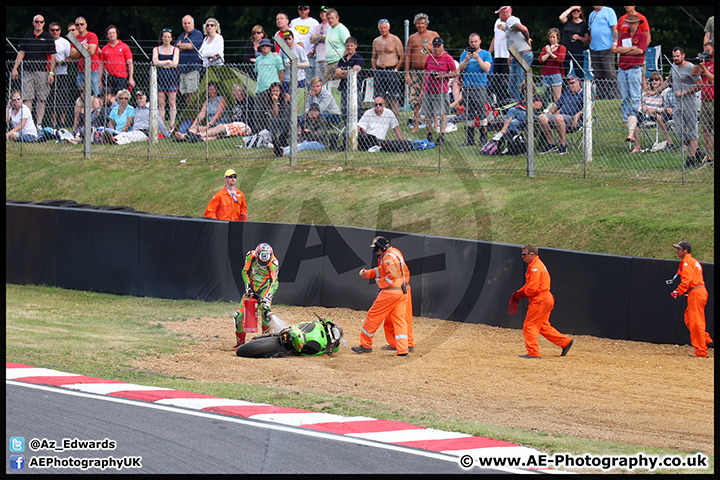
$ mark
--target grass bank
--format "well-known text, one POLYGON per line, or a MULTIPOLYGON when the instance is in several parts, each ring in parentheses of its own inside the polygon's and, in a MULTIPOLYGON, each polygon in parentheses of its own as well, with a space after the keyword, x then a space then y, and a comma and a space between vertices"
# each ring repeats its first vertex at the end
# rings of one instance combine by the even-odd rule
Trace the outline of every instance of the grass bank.
POLYGON ((6 159, 6 198, 30 201, 69 199, 95 205, 127 205, 141 211, 170 215, 201 217, 211 196, 224 185, 222 175, 228 167, 239 171, 238 186, 247 196, 251 221, 342 225, 516 244, 535 243, 541 246, 600 253, 671 259, 675 258, 671 244, 683 238, 691 242, 698 260, 714 262, 714 187, 711 183, 689 185, 551 176, 529 178, 519 174, 497 173, 450 172, 388 167, 350 167, 318 162, 303 161, 291 168, 287 159, 258 160, 188 161, 103 156, 95 153, 91 159, 45 155, 9 155, 6 159))

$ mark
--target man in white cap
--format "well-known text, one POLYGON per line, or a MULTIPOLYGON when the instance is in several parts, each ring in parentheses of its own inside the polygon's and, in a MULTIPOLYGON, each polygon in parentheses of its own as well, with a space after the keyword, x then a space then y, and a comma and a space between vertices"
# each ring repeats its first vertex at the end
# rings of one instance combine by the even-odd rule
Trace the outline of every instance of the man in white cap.
POLYGON ((207 206, 205 213, 205 217, 221 220, 236 221, 247 221, 247 207, 244 194, 236 187, 237 173, 232 169, 227 169, 224 176, 226 186, 214 195, 207 206))

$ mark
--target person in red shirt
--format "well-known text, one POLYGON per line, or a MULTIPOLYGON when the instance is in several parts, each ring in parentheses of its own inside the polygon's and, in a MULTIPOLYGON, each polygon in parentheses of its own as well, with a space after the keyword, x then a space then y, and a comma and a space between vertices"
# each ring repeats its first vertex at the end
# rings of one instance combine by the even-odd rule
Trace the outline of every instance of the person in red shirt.
MULTIPOLYGON (((78 17, 75 22, 76 30, 76 38, 91 55, 91 88, 93 96, 100 96, 99 70, 100 66, 99 49, 99 39, 95 33, 88 31, 87 27, 87 23, 84 17, 78 17)), ((81 60, 77 62, 77 78, 76 82, 79 90, 84 83, 85 61, 81 53, 73 46, 71 46, 71 53, 67 60, 81 60)))
POLYGON ((131 90, 135 86, 135 82, 133 78, 133 56, 130 47, 119 39, 118 29, 113 25, 109 25, 105 32, 108 43, 100 50, 100 61, 99 76, 104 91, 109 90, 115 92, 125 89, 131 90))
POLYGON ((704 44, 704 52, 711 58, 702 61, 693 67, 691 75, 701 75, 701 100, 700 117, 699 121, 707 152, 707 162, 714 163, 714 61, 714 41, 709 41, 704 44))
POLYGON ((691 256, 692 246, 688 241, 681 241, 673 245, 677 255, 681 260, 678 272, 681 282, 677 289, 671 292, 671 296, 676 299, 682 296, 687 296, 687 307, 684 314, 685 323, 689 330, 692 345, 696 351, 688 356, 708 358, 708 347, 715 347, 712 339, 706 330, 705 307, 708 299, 708 295, 703 276, 701 264, 691 256))
POLYGON ((541 73, 543 82, 547 88, 552 89, 552 101, 555 102, 561 97, 563 80, 561 79, 565 76, 564 63, 567 50, 566 47, 560 44, 560 33, 558 28, 551 28, 548 32, 547 36, 550 43, 544 47, 538 58, 539 62, 543 65, 541 73))
POLYGON ((208 218, 212 218, 220 220, 237 221, 247 221, 247 209, 246 200, 244 194, 236 188, 237 173, 232 169, 228 169, 225 173, 225 178, 226 186, 214 195, 207 206, 204 216, 208 218))
POLYGON ((432 133, 438 121, 440 135, 436 141, 437 146, 444 144, 444 135, 447 123, 447 115, 450 111, 449 88, 449 79, 458 76, 458 66, 452 56, 446 53, 444 49, 443 40, 438 36, 432 40, 432 51, 427 57, 425 63, 426 77, 423 91, 424 93, 422 111, 426 118, 428 131, 427 138, 432 143, 432 133))
POLYGON ((378 267, 370 269, 361 268, 359 275, 364 278, 375 280, 380 290, 372 306, 368 312, 361 331, 361 344, 350 349, 356 353, 360 354, 372 352, 373 337, 383 321, 392 323, 395 347, 398 356, 407 357, 409 353, 407 322, 406 318, 408 295, 407 284, 408 280, 405 275, 404 260, 399 256, 389 249, 390 243, 385 237, 379 236, 373 239, 371 246, 378 257, 378 267))
POLYGON ((618 30, 618 34, 625 33, 629 30, 629 24, 627 20, 630 15, 636 15, 640 19, 640 23, 638 27, 639 31, 646 33, 648 47, 651 42, 651 33, 647 17, 637 11, 634 6, 624 6, 626 13, 618 18, 617 28, 618 30))
POLYGON ((565 356, 573 344, 574 340, 556 330, 549 322, 550 313, 554 307, 554 296, 550 293, 551 280, 548 270, 539 257, 539 248, 533 244, 528 244, 522 247, 522 259, 528 266, 525 274, 526 282, 522 288, 513 293, 509 303, 508 315, 513 315, 517 313, 519 300, 528 296, 529 306, 523 326, 523 333, 526 343, 527 355, 520 355, 521 358, 541 358, 537 341, 540 334, 562 348, 561 356, 565 356))
MULTIPOLYGON (((617 44, 612 46, 611 52, 619 54, 617 80, 621 98, 621 114, 628 127, 628 135, 625 141, 634 142, 635 131, 638 122, 637 117, 640 104, 642 85, 642 67, 646 50, 648 45, 647 34, 639 30, 639 26, 641 21, 637 15, 629 15, 626 21, 629 26, 628 30, 624 33, 619 34, 617 44)), ((637 148, 630 153, 638 153, 637 148)))

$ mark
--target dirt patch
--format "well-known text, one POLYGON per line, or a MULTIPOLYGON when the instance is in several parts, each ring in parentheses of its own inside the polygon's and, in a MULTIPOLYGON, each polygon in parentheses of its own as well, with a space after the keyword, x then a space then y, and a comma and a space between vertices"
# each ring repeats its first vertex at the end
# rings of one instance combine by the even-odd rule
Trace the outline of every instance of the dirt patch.
MULTIPOLYGON (((205 318, 163 323, 167 329, 192 335, 196 342, 186 352, 159 358, 143 359, 136 364, 143 368, 204 381, 233 382, 351 396, 404 407, 419 412, 431 411, 443 416, 586 438, 612 441, 714 455, 714 350, 710 350, 710 359, 689 358, 692 347, 614 340, 578 335, 567 357, 560 357, 560 349, 541 337, 539 344, 543 359, 537 360, 520 359, 517 355, 525 353, 521 330, 460 323, 420 317, 414 317, 415 352, 405 359, 378 348, 386 344, 381 328, 375 336, 374 353, 359 355, 344 347, 333 356, 262 359, 237 358, 231 348, 234 343, 234 327, 228 318, 205 318)), ((315 312, 342 325, 350 347, 359 344, 359 334, 366 312, 339 308, 277 306, 275 313, 289 324, 312 320, 315 312)))

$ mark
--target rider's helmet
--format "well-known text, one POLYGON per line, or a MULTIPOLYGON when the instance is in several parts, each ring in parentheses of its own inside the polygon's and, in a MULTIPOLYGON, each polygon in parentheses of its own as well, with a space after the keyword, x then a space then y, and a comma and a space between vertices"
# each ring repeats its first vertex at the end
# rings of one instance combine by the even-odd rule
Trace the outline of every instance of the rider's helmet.
POLYGON ((273 249, 269 244, 265 243, 260 243, 256 248, 255 252, 255 256, 258 262, 262 266, 267 266, 270 262, 273 255, 273 249))
POLYGON ((373 239, 371 246, 377 253, 378 249, 381 253, 382 252, 386 251, 390 244, 389 240, 382 236, 378 236, 373 239))

